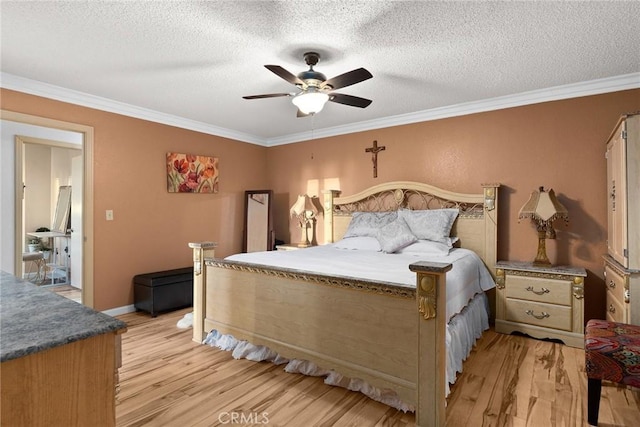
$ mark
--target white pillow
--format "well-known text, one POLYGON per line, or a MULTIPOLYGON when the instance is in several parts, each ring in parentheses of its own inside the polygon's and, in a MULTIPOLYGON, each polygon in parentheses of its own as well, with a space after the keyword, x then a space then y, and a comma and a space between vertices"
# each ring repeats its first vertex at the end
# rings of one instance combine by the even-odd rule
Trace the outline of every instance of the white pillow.
POLYGON ((375 237, 378 230, 384 226, 396 220, 398 216, 397 212, 393 211, 391 212, 354 212, 351 220, 344 236, 346 238, 351 237, 364 236, 375 237))
POLYGON ((402 210, 398 211, 398 217, 404 219, 412 232, 419 240, 429 240, 438 242, 447 243, 453 224, 459 213, 459 209, 435 209, 431 210, 402 210))
POLYGON ((375 251, 381 251, 381 247, 379 241, 374 237, 363 236, 359 237, 353 237, 345 238, 333 244, 335 248, 342 249, 356 250, 375 251))
POLYGON ((419 240, 396 252, 400 254, 422 255, 443 256, 448 256, 452 248, 452 245, 446 243, 436 242, 428 240, 419 240))
POLYGON ((376 236, 380 244, 382 251, 386 253, 393 253, 409 245, 417 240, 416 236, 414 236, 405 221, 399 218, 397 220, 379 229, 376 236))

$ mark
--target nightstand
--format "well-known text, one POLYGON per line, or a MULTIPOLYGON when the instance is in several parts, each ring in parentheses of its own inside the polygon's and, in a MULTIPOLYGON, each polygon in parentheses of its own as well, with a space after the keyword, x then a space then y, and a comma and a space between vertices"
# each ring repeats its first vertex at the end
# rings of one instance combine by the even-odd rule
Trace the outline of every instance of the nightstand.
POLYGON ((509 334, 516 331, 527 334, 535 338, 552 338, 561 340, 567 345, 579 348, 584 347, 584 323, 583 314, 585 269, 571 266, 539 266, 524 262, 499 261, 496 265, 496 315, 495 328, 497 332, 509 334))
POLYGON ((279 251, 289 251, 301 249, 304 249, 304 247, 300 247, 296 244, 279 244, 281 245, 276 245, 276 249, 279 251))

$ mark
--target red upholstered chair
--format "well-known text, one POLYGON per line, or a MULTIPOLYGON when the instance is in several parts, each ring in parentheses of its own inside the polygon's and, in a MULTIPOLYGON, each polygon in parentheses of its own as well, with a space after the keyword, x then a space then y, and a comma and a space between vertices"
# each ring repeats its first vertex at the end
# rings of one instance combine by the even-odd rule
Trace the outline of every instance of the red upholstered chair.
POLYGON ((640 326, 592 319, 588 321, 585 333, 585 347, 586 369, 588 380, 588 421, 590 425, 597 425, 600 401, 601 387, 601 381, 605 380, 640 388, 640 326))

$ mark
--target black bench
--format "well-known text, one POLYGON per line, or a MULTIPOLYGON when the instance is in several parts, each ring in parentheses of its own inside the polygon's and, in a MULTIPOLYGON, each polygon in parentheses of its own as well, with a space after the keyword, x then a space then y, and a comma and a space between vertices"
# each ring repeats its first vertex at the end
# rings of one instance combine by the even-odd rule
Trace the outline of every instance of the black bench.
POLYGON ((156 317, 159 312, 162 312, 175 310, 193 305, 193 267, 184 268, 143 274, 134 276, 134 305, 136 309, 150 313, 152 317, 156 317))

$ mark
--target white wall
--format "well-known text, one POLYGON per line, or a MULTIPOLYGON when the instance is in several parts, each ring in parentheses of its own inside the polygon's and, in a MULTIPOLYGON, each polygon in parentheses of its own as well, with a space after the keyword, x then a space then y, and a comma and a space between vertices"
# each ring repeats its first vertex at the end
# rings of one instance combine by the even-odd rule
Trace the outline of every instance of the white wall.
POLYGON ((15 203, 15 136, 20 135, 71 143, 82 146, 83 137, 82 133, 64 131, 9 121, 1 120, 0 125, 0 170, 0 270, 14 275, 15 203))
POLYGON ((24 193, 24 227, 25 232, 32 232, 41 227, 48 227, 51 222, 51 202, 52 194, 50 182, 51 182, 51 147, 35 144, 25 144, 24 193))

